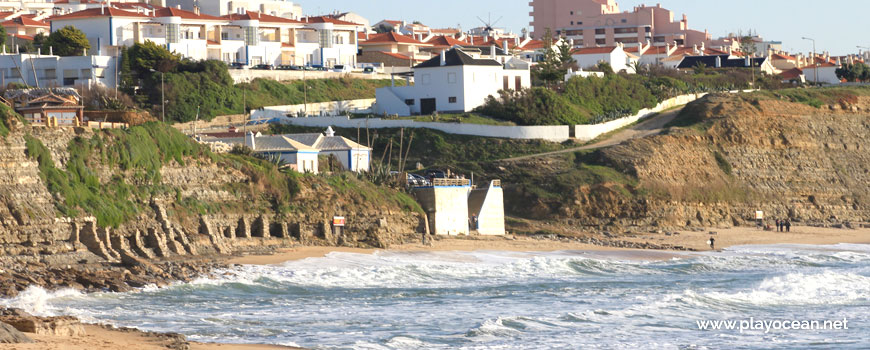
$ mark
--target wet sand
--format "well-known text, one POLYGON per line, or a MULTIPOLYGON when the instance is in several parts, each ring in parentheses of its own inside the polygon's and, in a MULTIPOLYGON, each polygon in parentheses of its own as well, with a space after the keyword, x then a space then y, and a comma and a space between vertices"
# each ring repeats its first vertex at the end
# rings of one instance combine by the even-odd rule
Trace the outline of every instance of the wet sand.
MULTIPOLYGON (((418 243, 397 245, 384 249, 374 249, 312 246, 283 249, 273 255, 250 255, 231 259, 228 263, 243 264, 273 264, 314 257, 322 257, 331 252, 347 252, 369 254, 379 251, 411 252, 416 251, 464 251, 487 250, 514 251, 548 251, 571 250, 598 251, 624 251, 627 258, 646 259, 652 260, 666 258, 662 251, 608 247, 581 243, 569 240, 547 240, 509 235, 504 237, 493 236, 452 237, 433 240, 431 246, 418 243)), ((702 251, 711 250, 707 242, 710 237, 714 238, 716 250, 736 245, 799 244, 824 245, 842 243, 870 244, 870 229, 844 229, 792 226, 791 232, 764 231, 753 228, 742 227, 723 229, 706 229, 702 232, 680 231, 678 235, 667 235, 663 233, 643 233, 628 237, 617 237, 616 239, 630 242, 664 244, 687 247, 702 251)))

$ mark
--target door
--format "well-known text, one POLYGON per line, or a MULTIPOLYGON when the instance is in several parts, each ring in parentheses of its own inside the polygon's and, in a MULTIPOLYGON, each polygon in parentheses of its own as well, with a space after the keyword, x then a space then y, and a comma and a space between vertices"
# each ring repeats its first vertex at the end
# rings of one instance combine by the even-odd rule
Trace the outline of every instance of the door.
POLYGON ((420 103, 421 113, 423 115, 427 115, 431 114, 436 111, 436 99, 434 98, 428 98, 424 99, 420 99, 420 103))

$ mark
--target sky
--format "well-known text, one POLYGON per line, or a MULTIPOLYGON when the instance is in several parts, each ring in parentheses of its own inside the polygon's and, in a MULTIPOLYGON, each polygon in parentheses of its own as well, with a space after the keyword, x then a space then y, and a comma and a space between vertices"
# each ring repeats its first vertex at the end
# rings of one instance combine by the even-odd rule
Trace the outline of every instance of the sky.
MULTIPOLYGON (((659 0, 643 1, 617 0, 621 10, 625 11, 644 3, 653 7, 657 2, 674 12, 675 19, 681 18, 683 13, 687 14, 690 28, 700 30, 708 29, 715 38, 740 30, 744 32, 750 29, 768 40, 783 41, 783 49, 792 52, 812 52, 812 42, 800 38, 807 36, 815 39, 817 52, 829 51, 833 55, 843 55, 858 52, 857 46, 870 47, 870 0, 842 0, 833 2, 813 0, 735 0, 723 1, 701 0, 659 0)), ((367 18, 373 24, 383 19, 389 19, 410 21, 418 20, 431 27, 455 27, 459 25, 465 30, 482 25, 477 16, 486 20, 491 14, 492 21, 502 18, 496 25, 518 33, 529 26, 531 7, 527 6, 530 0, 440 0, 434 1, 412 0, 295 0, 302 5, 305 15, 325 14, 334 10, 355 12, 367 18)))

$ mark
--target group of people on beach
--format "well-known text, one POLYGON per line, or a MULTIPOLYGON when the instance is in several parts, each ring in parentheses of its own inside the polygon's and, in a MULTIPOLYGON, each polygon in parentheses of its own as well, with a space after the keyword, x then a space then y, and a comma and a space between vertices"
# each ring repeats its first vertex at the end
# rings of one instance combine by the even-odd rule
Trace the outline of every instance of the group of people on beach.
POLYGON ((791 224, 790 220, 788 219, 776 219, 776 224, 778 233, 779 232, 790 232, 791 224))

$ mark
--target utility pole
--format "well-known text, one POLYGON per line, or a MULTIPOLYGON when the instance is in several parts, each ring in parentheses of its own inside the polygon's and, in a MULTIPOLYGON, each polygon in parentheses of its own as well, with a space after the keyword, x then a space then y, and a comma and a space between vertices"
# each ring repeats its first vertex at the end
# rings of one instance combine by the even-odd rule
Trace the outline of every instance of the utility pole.
POLYGON ((814 68, 814 84, 818 84, 818 70, 819 66, 816 62, 816 44, 815 39, 810 38, 806 37, 802 37, 802 39, 812 41, 813 45, 813 51, 812 64, 814 68))
MULTIPOLYGON (((164 73, 160 71, 161 75, 161 111, 163 123, 165 123, 165 104, 166 100, 165 99, 164 78, 164 73)), ((157 72, 157 71, 153 69, 149 69, 150 72, 157 72)))

